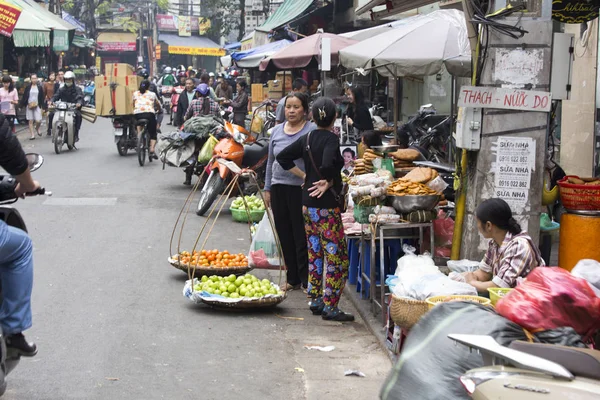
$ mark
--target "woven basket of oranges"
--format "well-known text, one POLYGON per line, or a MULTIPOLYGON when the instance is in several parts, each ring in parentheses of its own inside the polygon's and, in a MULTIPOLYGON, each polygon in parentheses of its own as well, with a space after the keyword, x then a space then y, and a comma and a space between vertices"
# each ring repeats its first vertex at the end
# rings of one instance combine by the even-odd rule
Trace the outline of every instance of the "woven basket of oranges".
POLYGON ((227 250, 221 251, 215 249, 213 250, 206 250, 194 251, 191 253, 187 251, 183 251, 179 254, 171 256, 168 260, 171 265, 189 275, 193 272, 194 276, 199 277, 206 275, 226 276, 232 274, 239 275, 244 274, 252 269, 248 264, 247 258, 245 254, 230 254, 227 250))

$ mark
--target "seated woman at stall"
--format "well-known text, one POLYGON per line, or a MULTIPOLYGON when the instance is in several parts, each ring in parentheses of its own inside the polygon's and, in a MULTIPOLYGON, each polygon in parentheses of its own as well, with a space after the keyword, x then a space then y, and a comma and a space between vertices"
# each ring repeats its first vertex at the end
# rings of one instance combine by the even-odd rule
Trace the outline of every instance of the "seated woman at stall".
POLYGON ((527 232, 521 230, 520 226, 513 217, 512 212, 508 204, 502 199, 495 198, 484 201, 476 210, 477 228, 484 238, 490 239, 489 247, 477 271, 464 275, 466 282, 475 287, 478 292, 486 293, 488 288, 514 288, 520 279, 525 277, 536 267, 545 265, 539 250, 527 232))

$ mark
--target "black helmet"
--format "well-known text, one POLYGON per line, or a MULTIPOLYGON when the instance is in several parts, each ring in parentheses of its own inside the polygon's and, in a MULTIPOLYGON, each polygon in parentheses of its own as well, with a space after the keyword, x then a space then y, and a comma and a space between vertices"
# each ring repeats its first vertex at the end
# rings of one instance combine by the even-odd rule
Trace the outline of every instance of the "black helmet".
POLYGON ((144 69, 139 70, 137 74, 139 76, 144 77, 142 78, 147 79, 149 78, 149 74, 148 70, 143 68, 144 69))

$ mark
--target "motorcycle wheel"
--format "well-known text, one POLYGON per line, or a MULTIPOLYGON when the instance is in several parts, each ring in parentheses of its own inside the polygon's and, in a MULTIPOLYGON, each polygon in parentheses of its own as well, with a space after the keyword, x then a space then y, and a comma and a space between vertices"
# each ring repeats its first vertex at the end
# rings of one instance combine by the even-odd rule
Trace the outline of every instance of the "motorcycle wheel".
POLYGON ((119 138, 119 140, 116 145, 117 145, 117 149, 120 156, 126 156, 128 151, 128 147, 127 138, 125 134, 119 138))
POLYGON ((60 154, 64 143, 64 134, 62 126, 57 126, 56 131, 56 133, 54 139, 54 146, 55 152, 56 154, 60 154))
POLYGON ((222 190, 224 186, 224 181, 221 177, 218 170, 215 169, 211 172, 202 189, 200 195, 198 206, 197 215, 202 216, 208 211, 219 194, 222 190))
MULTIPOLYGON (((74 149, 74 145, 72 145, 68 144, 68 140, 66 144, 67 144, 68 151, 69 149, 70 151, 74 149)), ((69 132, 68 134, 68 131, 66 136, 68 136, 69 132)))

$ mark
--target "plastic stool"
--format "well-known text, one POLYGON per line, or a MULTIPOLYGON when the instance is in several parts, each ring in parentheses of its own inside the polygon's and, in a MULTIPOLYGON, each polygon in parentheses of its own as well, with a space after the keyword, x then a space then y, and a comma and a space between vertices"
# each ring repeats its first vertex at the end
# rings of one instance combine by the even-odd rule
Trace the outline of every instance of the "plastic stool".
POLYGON ((356 239, 348 239, 348 245, 349 267, 348 282, 353 285, 357 284, 360 266, 359 265, 360 260, 359 251, 360 240, 356 239))

